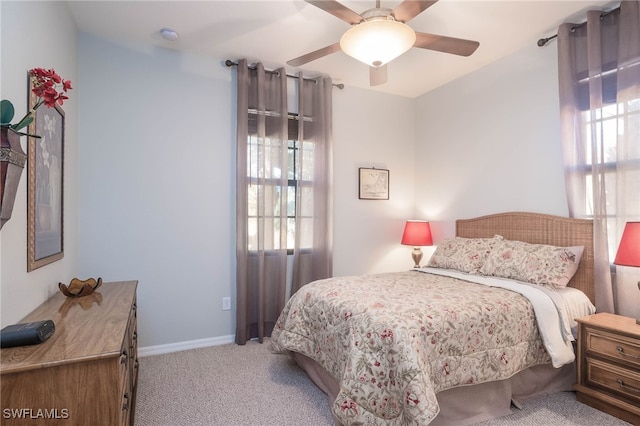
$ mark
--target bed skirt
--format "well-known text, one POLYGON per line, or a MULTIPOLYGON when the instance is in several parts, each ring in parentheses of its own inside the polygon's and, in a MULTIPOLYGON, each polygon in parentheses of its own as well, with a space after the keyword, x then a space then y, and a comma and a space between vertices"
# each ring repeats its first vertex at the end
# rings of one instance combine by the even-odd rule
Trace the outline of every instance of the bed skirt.
MULTIPOLYGON (((554 368, 550 364, 535 366, 520 372, 509 379, 505 380, 455 388, 438 393, 437 398, 440 409, 438 416, 431 422, 429 426, 438 426, 449 425, 464 426, 511 414, 511 404, 520 407, 523 402, 530 398, 571 390, 576 380, 575 362, 558 369, 554 368)), ((310 358, 298 353, 293 353, 294 360, 307 374, 310 378, 328 397, 328 403, 331 408, 340 388, 338 382, 318 364, 310 358)), ((334 417, 334 424, 340 425, 339 421, 334 417)))

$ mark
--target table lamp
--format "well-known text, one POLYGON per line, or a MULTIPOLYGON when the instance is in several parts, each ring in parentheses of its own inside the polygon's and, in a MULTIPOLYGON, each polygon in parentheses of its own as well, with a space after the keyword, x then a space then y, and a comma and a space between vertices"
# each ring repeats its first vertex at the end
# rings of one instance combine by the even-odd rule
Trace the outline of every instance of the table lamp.
POLYGON ((413 246, 412 257, 415 263, 414 268, 420 268, 420 262, 423 256, 420 246, 430 246, 433 244, 429 221, 407 220, 405 225, 401 243, 403 245, 413 246))
MULTIPOLYGON (((627 222, 624 229, 618 248, 617 254, 613 263, 617 265, 623 266, 640 267, 640 222, 627 222)), ((636 323, 640 326, 640 319, 636 319, 636 323)), ((640 290, 640 280, 637 284, 640 290)))

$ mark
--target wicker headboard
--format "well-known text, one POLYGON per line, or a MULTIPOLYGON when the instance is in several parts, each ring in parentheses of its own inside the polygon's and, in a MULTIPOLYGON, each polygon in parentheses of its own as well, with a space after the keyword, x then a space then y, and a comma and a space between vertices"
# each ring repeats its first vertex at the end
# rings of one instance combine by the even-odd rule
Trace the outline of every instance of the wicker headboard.
POLYGON ((511 212, 484 216, 470 219, 456 220, 456 236, 470 238, 490 238, 497 234, 507 239, 537 244, 545 244, 564 247, 573 246, 584 246, 584 253, 578 269, 568 285, 578 289, 585 293, 594 304, 595 302, 594 279, 593 221, 585 219, 576 219, 544 214, 520 212, 511 212))

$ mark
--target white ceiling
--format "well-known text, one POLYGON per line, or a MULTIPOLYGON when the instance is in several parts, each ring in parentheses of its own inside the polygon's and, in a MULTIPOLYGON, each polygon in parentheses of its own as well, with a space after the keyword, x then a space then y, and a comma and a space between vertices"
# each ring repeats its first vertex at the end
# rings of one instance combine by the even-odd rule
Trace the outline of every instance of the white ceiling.
MULTIPOLYGON (((80 30, 110 39, 147 44, 221 58, 221 67, 225 59, 247 58, 250 62, 261 61, 268 67, 277 67, 296 57, 339 41, 341 35, 349 28, 348 24, 302 0, 287 0, 129 1, 87 1, 68 2, 80 30), (160 29, 167 27, 176 30, 180 36, 177 41, 169 42, 160 37, 160 29)), ((479 41, 481 46, 471 57, 463 57, 415 48, 388 64, 388 83, 370 89, 413 98, 477 69, 528 45, 535 45, 538 39, 555 34, 558 26, 564 22, 583 22, 588 9, 611 9, 620 3, 608 1, 500 0, 495 1, 473 0, 441 0, 407 23, 417 31, 479 41)), ((369 72, 367 66, 340 51, 297 68, 286 67, 290 74, 300 70, 331 75, 335 82, 369 89, 369 72)), ((359 13, 376 6, 374 0, 343 0, 342 4, 359 13)), ((396 0, 382 0, 382 7, 393 8, 402 1, 396 0)))

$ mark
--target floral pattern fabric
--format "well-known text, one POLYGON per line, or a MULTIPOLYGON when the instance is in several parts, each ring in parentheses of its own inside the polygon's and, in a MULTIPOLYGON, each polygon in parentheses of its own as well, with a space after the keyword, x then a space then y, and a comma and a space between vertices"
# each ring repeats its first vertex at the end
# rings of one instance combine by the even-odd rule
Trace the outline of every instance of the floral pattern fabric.
POLYGON ((503 238, 499 236, 492 238, 468 238, 456 237, 443 240, 438 246, 428 262, 429 267, 452 269, 459 271, 470 273, 478 273, 495 245, 503 238))
POLYGON ((576 272, 584 250, 583 246, 573 247, 561 247, 539 244, 532 244, 519 241, 507 240, 501 240, 493 247, 492 251, 486 259, 480 271, 482 275, 494 276, 522 281, 534 284, 557 288, 566 287, 570 280, 576 272))
POLYGON ((317 281, 301 288, 287 303, 272 334, 272 349, 276 352, 296 351, 314 360, 336 379, 341 389, 331 409, 343 425, 427 425, 440 412, 435 394, 446 389, 508 378, 525 368, 551 362, 539 334, 532 306, 524 296, 508 290, 488 287, 453 278, 412 271, 364 276, 333 278, 317 281))

